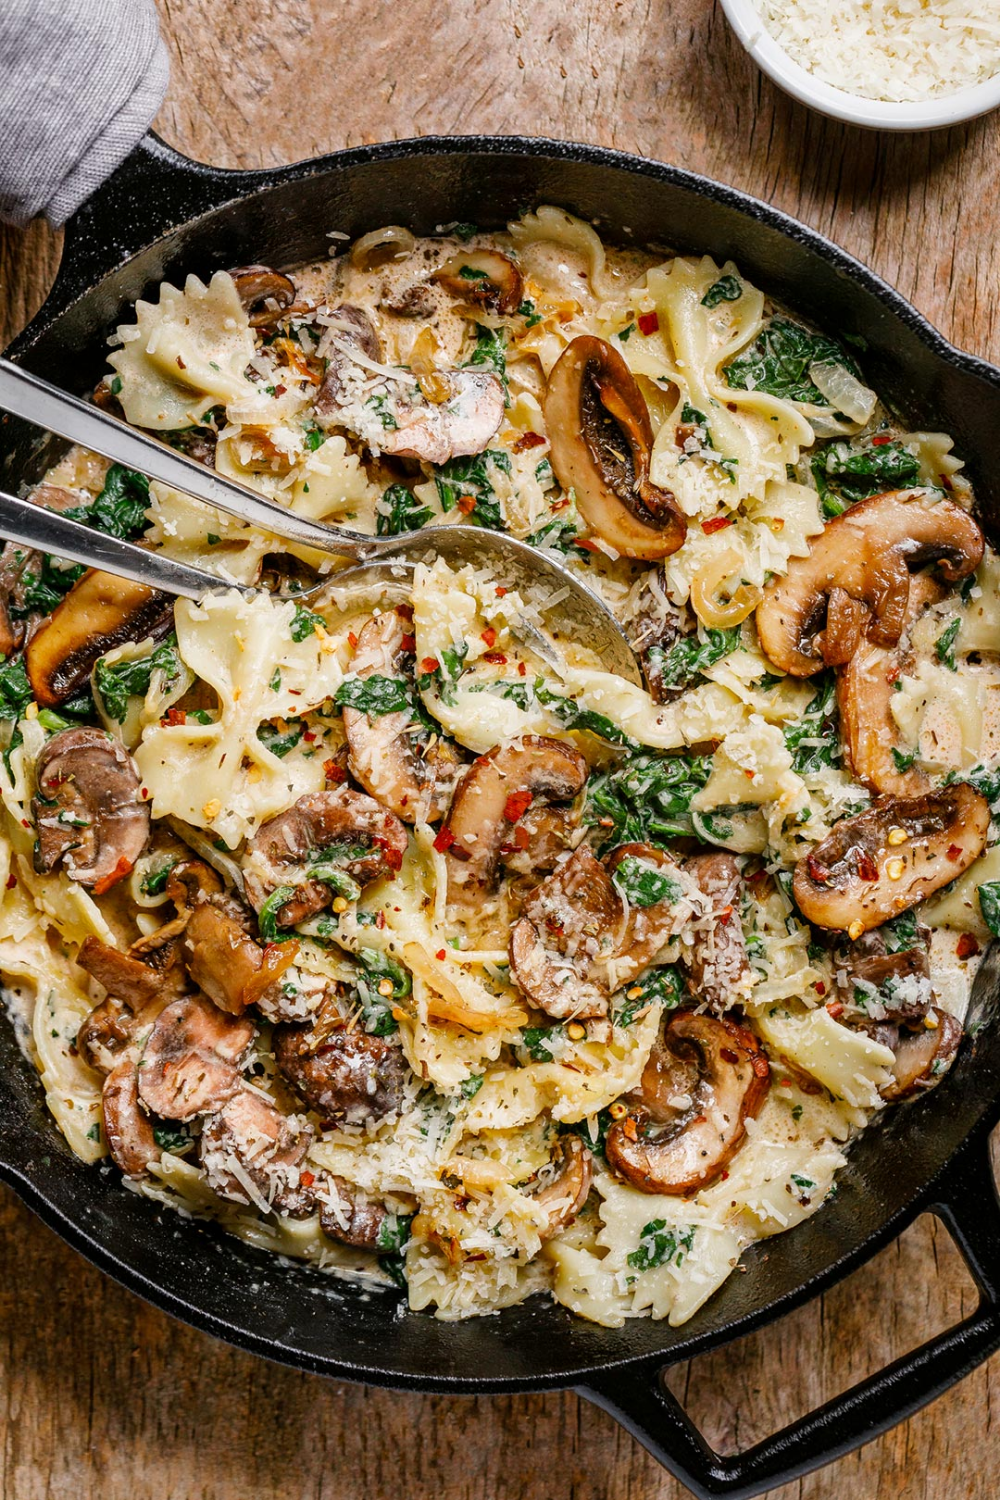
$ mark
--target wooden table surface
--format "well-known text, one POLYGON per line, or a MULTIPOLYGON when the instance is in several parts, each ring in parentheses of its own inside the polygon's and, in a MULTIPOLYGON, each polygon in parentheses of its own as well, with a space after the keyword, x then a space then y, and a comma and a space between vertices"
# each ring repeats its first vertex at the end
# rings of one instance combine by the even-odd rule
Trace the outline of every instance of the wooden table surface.
MULTIPOLYGON (((692 168, 756 194, 830 235, 891 281, 960 346, 1000 358, 1000 328, 994 328, 1000 273, 995 208, 1000 177, 1000 124, 996 118, 933 135, 892 138, 826 123, 777 93, 746 59, 710 0, 303 0, 158 0, 174 72, 157 128, 182 151, 227 167, 277 163, 364 142, 428 133, 521 132, 611 145, 692 168)), ((685 1493, 609 1417, 566 1393, 481 1399, 396 1394, 321 1381, 261 1362, 174 1322, 102 1278, 0 1189, 0 1497, 15 1500, 485 1500, 680 1500, 685 1493)), ((759 1335, 678 1369, 670 1379, 710 1441, 727 1452, 745 1447, 972 1311, 976 1293, 946 1230, 928 1217, 847 1283, 759 1335)), ((1000 1417, 999 1355, 927 1411, 829 1469, 772 1494, 814 1500, 996 1500, 1000 1465, 991 1419, 1000 1417)), ((58 258, 58 237, 37 226, 0 235, 0 335, 12 336, 41 302, 58 258)))

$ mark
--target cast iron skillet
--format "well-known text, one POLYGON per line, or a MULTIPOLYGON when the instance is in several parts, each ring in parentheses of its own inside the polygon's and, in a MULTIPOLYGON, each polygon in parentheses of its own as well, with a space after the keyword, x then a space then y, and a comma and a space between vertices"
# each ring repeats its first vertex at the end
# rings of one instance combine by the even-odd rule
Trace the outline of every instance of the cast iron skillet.
MULTIPOLYGON (((746 1254, 745 1267, 682 1329, 643 1320, 610 1331, 582 1321, 541 1297, 491 1318, 450 1325, 400 1311, 396 1292, 363 1292, 304 1268, 290 1268, 206 1226, 186 1222, 124 1189, 113 1172, 84 1166, 73 1157, 44 1109, 37 1078, 17 1048, 11 1027, 0 1023, 0 1174, 41 1218, 99 1267, 168 1312, 254 1353, 309 1371, 399 1388, 471 1394, 571 1387, 611 1412, 698 1497, 755 1495, 817 1467, 892 1426, 950 1386, 1000 1345, 1000 1210, 988 1162, 987 1134, 1000 1117, 1000 961, 994 953, 983 966, 974 997, 972 1031, 947 1079, 924 1100, 888 1112, 851 1150, 836 1199, 801 1227, 746 1254), (982 1294, 973 1316, 760 1444, 732 1458, 710 1450, 662 1381, 667 1367, 773 1320, 862 1264, 925 1209, 939 1214, 957 1240, 982 1294)), ((552 201, 596 222, 607 236, 734 258, 754 283, 835 334, 861 336, 869 346, 862 362, 872 383, 913 425, 947 429, 968 464, 988 532, 1000 534, 1000 469, 988 462, 1000 423, 1000 370, 955 350, 880 279, 817 234, 739 192, 665 165, 590 147, 519 138, 426 139, 366 147, 273 170, 229 172, 191 163, 151 135, 70 222, 61 270, 47 302, 10 351, 29 368, 79 393, 103 373, 106 332, 131 302, 158 281, 256 261, 289 266, 327 253, 329 230, 354 235, 392 221, 424 234, 455 220, 496 228, 523 209, 552 201)), ((24 423, 0 422, 0 477, 8 488, 40 475, 47 448, 24 423)))

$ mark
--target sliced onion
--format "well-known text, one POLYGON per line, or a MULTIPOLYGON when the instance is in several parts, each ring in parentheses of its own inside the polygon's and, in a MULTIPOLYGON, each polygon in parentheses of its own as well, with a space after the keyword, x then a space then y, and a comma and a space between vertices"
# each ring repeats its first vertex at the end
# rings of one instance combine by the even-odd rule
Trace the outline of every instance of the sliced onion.
POLYGON ((876 393, 859 381, 846 366, 830 361, 817 361, 809 366, 809 377, 834 410, 841 412, 852 421, 864 425, 871 419, 877 400, 876 393))

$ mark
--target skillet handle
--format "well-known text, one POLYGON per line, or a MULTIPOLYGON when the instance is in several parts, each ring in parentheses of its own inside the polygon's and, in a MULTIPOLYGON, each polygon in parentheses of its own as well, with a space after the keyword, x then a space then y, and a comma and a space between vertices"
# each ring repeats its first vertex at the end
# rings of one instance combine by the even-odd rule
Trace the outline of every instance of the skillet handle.
POLYGON ((700 1500, 744 1500, 797 1479, 860 1446, 910 1416, 967 1375, 1000 1346, 1000 1208, 986 1142, 980 1137, 949 1164, 946 1182, 921 1206, 938 1214, 952 1234, 981 1293, 976 1313, 754 1446, 732 1457, 718 1454, 707 1443, 662 1380, 667 1367, 628 1366, 602 1373, 578 1392, 616 1417, 656 1458, 700 1500))

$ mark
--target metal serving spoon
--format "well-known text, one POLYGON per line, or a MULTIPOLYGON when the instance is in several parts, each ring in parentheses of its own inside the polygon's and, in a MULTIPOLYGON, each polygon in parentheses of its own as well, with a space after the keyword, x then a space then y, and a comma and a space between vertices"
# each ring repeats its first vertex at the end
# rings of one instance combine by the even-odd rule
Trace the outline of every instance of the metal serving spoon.
MULTIPOLYGON (((512 536, 472 526, 446 524, 391 536, 372 536, 299 515, 224 477, 6 360, 0 358, 0 407, 253 526, 332 556, 356 559, 359 564, 296 594, 301 600, 333 585, 371 594, 421 561, 438 556, 457 567, 468 564, 490 568, 502 586, 518 591, 557 639, 574 640, 596 652, 605 667, 639 686, 643 683, 636 659, 620 625, 600 598, 564 566, 512 536)), ((249 594, 258 591, 246 585, 234 585, 210 573, 100 532, 0 491, 0 536, 171 593, 197 599, 210 592, 234 586, 249 594)), ((531 647, 558 669, 558 652, 532 622, 522 616, 517 630, 531 647)))

